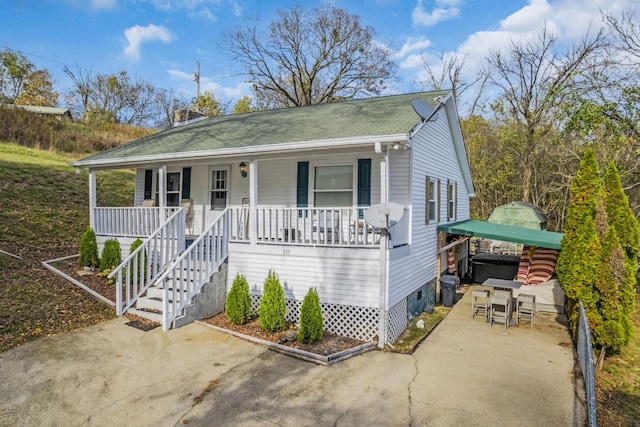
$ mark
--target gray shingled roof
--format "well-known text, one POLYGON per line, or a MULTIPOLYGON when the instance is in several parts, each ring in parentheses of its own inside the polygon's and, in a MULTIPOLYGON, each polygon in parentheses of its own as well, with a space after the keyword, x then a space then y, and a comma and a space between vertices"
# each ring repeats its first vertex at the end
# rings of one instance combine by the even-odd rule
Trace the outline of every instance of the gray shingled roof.
POLYGON ((96 162, 101 163, 149 156, 171 156, 180 153, 199 152, 255 146, 265 146, 284 143, 329 140, 357 137, 406 134, 420 119, 411 106, 412 100, 419 99, 433 105, 437 104, 436 97, 446 96, 450 91, 438 91, 378 97, 283 109, 271 110, 209 118, 187 125, 173 128, 146 137, 73 163, 77 166, 96 162))

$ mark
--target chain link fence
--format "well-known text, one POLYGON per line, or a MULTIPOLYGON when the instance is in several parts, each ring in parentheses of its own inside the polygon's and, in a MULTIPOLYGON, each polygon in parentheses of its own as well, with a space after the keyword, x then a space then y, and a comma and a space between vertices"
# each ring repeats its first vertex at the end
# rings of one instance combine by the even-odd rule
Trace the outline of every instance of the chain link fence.
POLYGON ((581 370, 585 385, 586 393, 588 423, 588 427, 598 427, 595 388, 595 383, 594 362, 590 331, 586 314, 583 304, 580 301, 579 305, 578 328, 578 336, 576 346, 578 356, 581 370))

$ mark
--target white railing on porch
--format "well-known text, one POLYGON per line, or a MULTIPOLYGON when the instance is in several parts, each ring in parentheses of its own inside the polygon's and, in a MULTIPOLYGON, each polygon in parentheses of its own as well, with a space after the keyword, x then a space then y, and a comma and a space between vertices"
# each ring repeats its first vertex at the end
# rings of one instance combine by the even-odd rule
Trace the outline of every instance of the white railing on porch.
POLYGON ((226 209, 219 218, 214 221, 165 271, 156 281, 157 286, 163 287, 163 330, 167 331, 175 319, 182 314, 184 309, 194 297, 219 269, 227 257, 228 251, 228 244, 229 226, 231 215, 230 209, 226 209))
MULTIPOLYGON (((261 206, 256 208, 236 207, 231 208, 231 230, 230 240, 237 242, 251 242, 253 232, 255 241, 260 244, 279 244, 284 245, 350 247, 379 247, 381 231, 370 226, 363 220, 363 213, 366 208, 296 208, 261 206)), ((403 218, 397 223, 390 227, 390 247, 402 246, 409 243, 410 233, 410 208, 405 208, 403 218)))
MULTIPOLYGON (((116 294, 116 313, 119 317, 128 310, 147 289, 184 248, 185 240, 185 208, 178 208, 165 222, 160 224, 138 248, 134 251, 113 271, 109 274, 108 278, 115 278, 116 294)), ((138 209, 155 209, 153 208, 134 208, 138 209)))
POLYGON ((109 236, 144 237, 149 236, 155 231, 170 217, 180 208, 178 207, 97 207, 93 209, 94 219, 94 232, 98 235, 109 236))

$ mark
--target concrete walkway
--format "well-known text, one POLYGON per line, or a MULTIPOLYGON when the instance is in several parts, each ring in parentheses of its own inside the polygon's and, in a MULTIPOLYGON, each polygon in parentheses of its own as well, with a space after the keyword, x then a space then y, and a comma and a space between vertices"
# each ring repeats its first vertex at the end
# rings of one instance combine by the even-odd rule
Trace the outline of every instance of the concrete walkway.
POLYGON ((573 351, 562 316, 540 315, 533 329, 523 325, 506 330, 500 325, 490 326, 481 319, 471 319, 467 294, 412 356, 374 351, 328 367, 314 365, 285 356, 216 331, 201 324, 193 324, 165 333, 158 328, 146 333, 124 325, 127 319, 116 319, 82 330, 42 339, 0 354, 0 425, 23 426, 260 426, 269 425, 292 426, 436 426, 467 425, 584 426, 584 411, 580 401, 582 382, 575 380, 573 351))

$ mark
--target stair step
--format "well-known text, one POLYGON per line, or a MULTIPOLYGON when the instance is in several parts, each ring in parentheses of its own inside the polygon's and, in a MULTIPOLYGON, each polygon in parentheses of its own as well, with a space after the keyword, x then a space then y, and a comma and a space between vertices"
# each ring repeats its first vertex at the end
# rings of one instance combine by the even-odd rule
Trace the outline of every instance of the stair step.
MULTIPOLYGON (((145 296, 147 298, 152 298, 162 300, 164 292, 163 288, 154 286, 152 286, 147 289, 145 296)), ((177 291, 175 296, 175 300, 179 302, 182 298, 182 292, 177 291)), ((173 301, 173 293, 171 288, 169 288, 168 297, 169 297, 169 301, 173 301)))
POLYGON ((134 315, 153 321, 158 323, 162 323, 162 314, 160 313, 151 312, 134 308, 130 308, 127 312, 134 315))
POLYGON ((137 309, 144 309, 162 311, 162 299, 150 298, 146 297, 142 297, 137 300, 135 305, 137 309))

